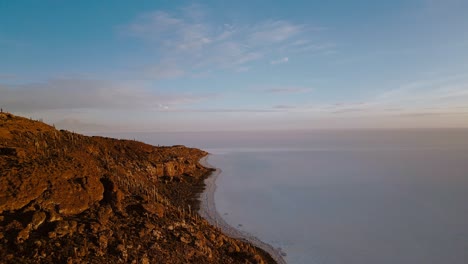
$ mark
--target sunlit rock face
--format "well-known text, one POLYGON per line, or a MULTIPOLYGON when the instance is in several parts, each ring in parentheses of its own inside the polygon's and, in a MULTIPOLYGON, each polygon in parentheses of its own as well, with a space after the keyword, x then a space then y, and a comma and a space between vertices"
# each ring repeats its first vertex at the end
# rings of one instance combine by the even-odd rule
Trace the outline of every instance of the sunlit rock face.
POLYGON ((88 263, 92 262, 113 263, 131 263, 137 261, 144 263, 253 263, 272 262, 272 257, 244 242, 229 238, 209 224, 196 213, 198 193, 203 190, 203 181, 212 171, 197 162, 208 153, 197 149, 182 146, 164 147, 155 147, 140 142, 99 137, 89 137, 63 130, 59 131, 47 124, 0 112, 0 245, 0 259, 6 263, 88 263))

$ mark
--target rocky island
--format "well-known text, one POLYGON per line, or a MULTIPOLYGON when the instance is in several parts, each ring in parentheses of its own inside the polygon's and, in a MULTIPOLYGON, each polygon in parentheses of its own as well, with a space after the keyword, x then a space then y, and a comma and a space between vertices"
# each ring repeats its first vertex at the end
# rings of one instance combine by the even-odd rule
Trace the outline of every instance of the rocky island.
POLYGON ((44 123, 6 113, 0 113, 0 258, 3 263, 275 263, 269 254, 245 241, 228 237, 218 228, 211 225, 197 213, 199 206, 198 196, 204 190, 204 179, 210 175, 212 169, 202 166, 198 161, 208 154, 202 150, 181 146, 157 147, 134 141, 82 135, 68 131, 56 129, 44 123))

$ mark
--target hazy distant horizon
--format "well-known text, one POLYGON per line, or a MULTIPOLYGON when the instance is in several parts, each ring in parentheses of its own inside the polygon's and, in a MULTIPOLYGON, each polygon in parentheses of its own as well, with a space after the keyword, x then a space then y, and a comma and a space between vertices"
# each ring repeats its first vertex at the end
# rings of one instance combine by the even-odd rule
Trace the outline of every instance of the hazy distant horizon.
MULTIPOLYGON (((121 133, 195 133, 218 132, 260 132, 271 131, 275 132, 296 131, 375 131, 393 131, 416 130, 445 130, 468 129, 468 122, 464 122, 457 125, 451 124, 447 126, 444 125, 438 126, 431 124, 425 125, 412 124, 414 125, 391 124, 384 126, 369 126, 358 124, 354 126, 342 125, 333 126, 320 124, 316 127, 300 128, 294 126, 290 127, 281 123, 277 127, 271 128, 260 126, 251 127, 240 125, 235 128, 229 127, 224 128, 222 124, 221 125, 207 128, 201 125, 194 129, 179 129, 171 130, 171 127, 167 128, 163 126, 156 127, 157 121, 153 122, 152 128, 145 128, 148 124, 144 126, 126 126, 92 123, 83 123, 77 120, 62 120, 55 123, 48 117, 44 117, 32 114, 28 116, 23 113, 13 113, 17 114, 35 119, 41 120, 60 129, 64 129, 81 133, 96 134, 103 133, 103 134, 116 132, 121 133)), ((468 120, 468 112, 465 119, 468 120)))
POLYGON ((133 132, 125 133, 119 132, 97 133, 91 133, 90 135, 103 136, 142 141, 148 144, 165 146, 176 145, 183 145, 207 150, 215 148, 231 148, 244 149, 253 147, 269 149, 288 148, 294 148, 303 149, 313 145, 319 148, 328 144, 337 144, 333 141, 336 137, 340 137, 345 140, 353 139, 353 144, 357 145, 372 142, 376 147, 385 146, 389 139, 393 138, 396 145, 401 147, 415 145, 419 147, 423 144, 427 146, 449 146, 468 147, 468 142, 463 141, 468 133, 468 129, 461 128, 459 129, 412 129, 390 130, 321 130, 293 131, 263 131, 199 132, 141 132, 137 133, 133 132))
POLYGON ((368 128, 363 127, 349 128, 320 128, 298 129, 290 129, 286 128, 282 129, 274 129, 266 130, 268 129, 248 130, 243 129, 235 130, 224 130, 220 129, 218 130, 214 129, 210 130, 178 130, 174 131, 146 130, 96 130, 89 130, 72 127, 61 126, 51 123, 47 124, 53 125, 58 129, 63 129, 89 135, 97 135, 120 134, 124 135, 131 134, 140 134, 153 133, 160 134, 175 133, 179 134, 188 133, 248 133, 258 134, 267 132, 278 133, 325 132, 356 132, 389 131, 387 132, 396 131, 443 131, 464 130, 468 131, 468 126, 452 127, 406 127, 384 128, 380 127, 368 128))

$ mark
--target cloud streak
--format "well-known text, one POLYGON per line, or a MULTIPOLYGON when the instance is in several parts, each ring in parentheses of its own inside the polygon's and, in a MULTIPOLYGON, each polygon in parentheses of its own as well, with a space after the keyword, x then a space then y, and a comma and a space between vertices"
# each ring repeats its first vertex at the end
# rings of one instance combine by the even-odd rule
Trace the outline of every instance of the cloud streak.
POLYGON ((17 77, 16 75, 12 74, 1 74, 0 72, 0 80, 9 80, 16 79, 17 77))
POLYGON ((270 61, 270 64, 273 65, 281 64, 286 63, 290 60, 289 59, 288 57, 283 57, 283 58, 276 60, 270 61))
POLYGON ((48 110, 93 109, 136 109, 159 110, 166 110, 170 108, 193 104, 205 100, 215 95, 194 95, 185 93, 164 93, 150 89, 145 83, 139 82, 115 82, 99 80, 75 79, 53 79, 43 83, 31 83, 15 85, 0 84, 0 104, 10 111, 31 112, 48 110))
MULTIPOLYGON (((285 63, 290 60, 287 56, 276 61, 267 58, 275 57, 277 53, 309 52, 305 48, 310 46, 321 47, 325 50, 333 48, 320 43, 316 43, 309 38, 320 31, 314 26, 299 24, 283 20, 271 20, 261 21, 254 24, 236 24, 226 23, 221 25, 212 23, 198 5, 193 16, 192 7, 180 13, 172 13, 157 11, 141 14, 130 23, 119 28, 119 32, 125 36, 138 39, 158 53, 153 66, 148 68, 164 68, 171 61, 171 67, 179 69, 178 74, 186 74, 192 71, 225 70, 240 71, 237 69, 245 69, 250 68, 252 63, 266 59, 266 63, 276 64, 285 63)), ((154 78, 159 78, 161 74, 156 74, 154 78)))
MULTIPOLYGON (((430 80, 419 80, 400 85, 399 87, 379 93, 363 102, 324 103, 318 104, 311 103, 297 106, 293 108, 284 108, 283 110, 294 113, 307 113, 325 116, 334 115, 348 117, 354 116, 364 118, 374 116, 386 117, 391 116, 399 116, 414 117, 423 116, 427 117, 460 116, 468 114, 468 76, 460 75, 430 80)), ((464 122, 468 125, 468 121, 464 122)))
POLYGON ((297 87, 269 87, 271 88, 262 89, 263 92, 275 94, 291 94, 308 93, 312 91, 313 90, 309 88, 297 87))

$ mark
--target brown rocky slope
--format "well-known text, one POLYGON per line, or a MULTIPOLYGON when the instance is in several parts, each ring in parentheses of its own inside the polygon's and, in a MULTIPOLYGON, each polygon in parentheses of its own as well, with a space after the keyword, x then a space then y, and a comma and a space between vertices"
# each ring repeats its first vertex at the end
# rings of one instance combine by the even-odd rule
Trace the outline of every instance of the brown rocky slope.
POLYGON ((99 137, 89 137, 62 130, 58 131, 51 126, 7 113, 0 113, 0 259, 2 263, 274 263, 271 257, 263 251, 245 242, 227 237, 197 214, 198 205, 197 196, 204 188, 203 181, 212 171, 198 164, 199 159, 208 153, 200 150, 181 146, 155 147, 140 142, 99 137))

